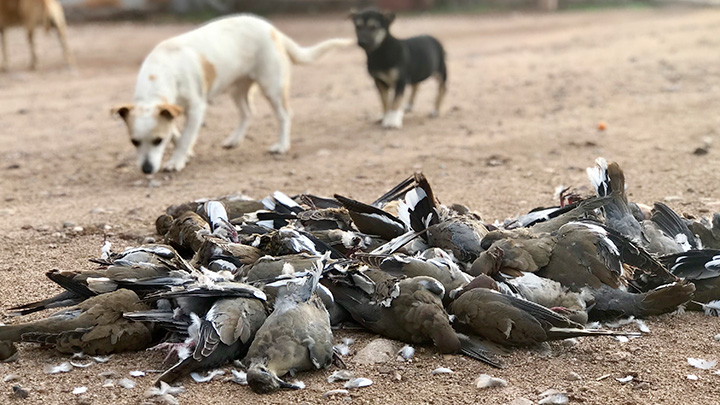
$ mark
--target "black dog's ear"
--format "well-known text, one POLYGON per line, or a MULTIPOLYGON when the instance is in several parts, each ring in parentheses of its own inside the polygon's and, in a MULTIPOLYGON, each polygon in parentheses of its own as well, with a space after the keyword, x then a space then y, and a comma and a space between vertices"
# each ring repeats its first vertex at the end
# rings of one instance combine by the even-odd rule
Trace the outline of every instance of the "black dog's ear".
POLYGON ((351 8, 348 13, 347 17, 345 18, 350 19, 354 19, 358 13, 358 10, 355 8, 351 8))
POLYGON ((382 13, 387 22, 388 26, 394 21, 395 17, 395 13, 388 11, 386 11, 382 13))

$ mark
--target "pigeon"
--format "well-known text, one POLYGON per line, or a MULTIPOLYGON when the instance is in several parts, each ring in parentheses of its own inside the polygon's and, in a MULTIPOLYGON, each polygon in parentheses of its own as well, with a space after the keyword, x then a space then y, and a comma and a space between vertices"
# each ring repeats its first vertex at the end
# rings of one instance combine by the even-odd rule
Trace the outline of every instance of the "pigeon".
POLYGON ((59 352, 66 353, 82 352, 91 355, 104 355, 127 351, 136 351, 144 349, 153 342, 152 328, 143 322, 136 322, 123 318, 123 312, 129 312, 149 309, 132 290, 119 289, 112 292, 92 297, 76 305, 59 311, 41 320, 13 325, 0 325, 0 341, 19 342, 33 342, 53 345, 59 352))
POLYGON ((247 378, 248 385, 257 393, 269 393, 279 389, 301 389, 302 385, 285 382, 281 378, 286 374, 300 371, 327 368, 332 361, 333 355, 332 342, 333 338, 329 316, 320 298, 314 292, 320 277, 321 263, 305 278, 288 279, 287 287, 279 293, 272 312, 257 332, 244 361, 248 365, 247 378))

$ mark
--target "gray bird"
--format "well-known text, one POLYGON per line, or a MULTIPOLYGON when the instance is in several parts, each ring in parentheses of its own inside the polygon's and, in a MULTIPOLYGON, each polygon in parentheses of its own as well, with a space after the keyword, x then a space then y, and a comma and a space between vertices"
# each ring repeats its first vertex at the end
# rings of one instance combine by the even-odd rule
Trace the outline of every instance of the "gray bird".
POLYGON ((236 297, 238 298, 225 298, 216 300, 203 318, 192 316, 193 322, 188 328, 190 339, 189 343, 194 350, 178 363, 163 373, 156 381, 156 385, 162 381, 170 384, 185 375, 197 370, 213 369, 221 366, 228 362, 245 357, 256 333, 266 319, 266 309, 263 301, 255 298, 236 297))
POLYGON ((286 382, 280 378, 288 373, 325 368, 332 362, 333 352, 332 345, 333 337, 328 313, 321 300, 314 292, 320 276, 320 265, 306 279, 290 279, 286 290, 281 292, 276 300, 274 310, 257 332, 244 362, 248 365, 247 379, 249 387, 258 393, 268 393, 282 388, 299 389, 299 385, 286 382))
POLYGON ((168 245, 153 244, 128 249, 120 253, 105 252, 103 258, 90 260, 101 265, 99 269, 83 271, 66 271, 54 269, 46 273, 47 277, 65 289, 65 291, 47 299, 18 306, 11 308, 15 315, 24 315, 50 308, 59 308, 77 304, 88 298, 122 288, 131 289, 142 297, 146 294, 161 289, 169 288, 174 285, 181 285, 192 281, 191 273, 194 269, 168 245))
POLYGON ((427 250, 418 256, 410 256, 398 253, 390 255, 372 254, 363 254, 359 253, 355 255, 356 258, 395 277, 405 276, 410 278, 418 276, 425 276, 434 278, 442 284, 445 290, 446 294, 443 298, 447 298, 447 293, 452 290, 462 287, 471 281, 472 277, 460 270, 458 266, 444 250, 437 248, 432 248, 427 250))
POLYGON ((690 250, 686 252, 661 257, 660 261, 666 265, 673 274, 684 280, 690 281, 694 284, 696 288, 693 299, 688 308, 694 310, 700 310, 706 307, 702 306, 716 300, 720 300, 720 250, 714 249, 705 249, 703 250, 690 250))

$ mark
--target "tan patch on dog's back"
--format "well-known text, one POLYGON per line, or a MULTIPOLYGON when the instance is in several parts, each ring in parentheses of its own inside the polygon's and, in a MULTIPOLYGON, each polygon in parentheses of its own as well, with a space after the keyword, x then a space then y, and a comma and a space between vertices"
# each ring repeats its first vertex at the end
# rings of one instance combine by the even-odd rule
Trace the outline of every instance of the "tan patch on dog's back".
POLYGON ((150 75, 149 76, 149 80, 151 81, 155 81, 157 77, 153 74, 152 74, 150 75))
POLYGON ((271 27, 270 34, 271 39, 280 53, 283 54, 286 52, 285 48, 279 34, 276 29, 272 28, 271 27))
POLYGON ((215 67, 204 55, 200 55, 201 62, 203 73, 203 80, 205 92, 208 92, 211 88, 217 76, 217 73, 215 67))

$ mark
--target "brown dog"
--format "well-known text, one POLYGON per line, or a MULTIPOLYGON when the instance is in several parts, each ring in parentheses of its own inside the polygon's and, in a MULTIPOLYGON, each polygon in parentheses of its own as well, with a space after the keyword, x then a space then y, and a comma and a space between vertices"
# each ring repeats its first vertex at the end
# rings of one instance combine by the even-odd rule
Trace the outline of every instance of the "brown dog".
POLYGON ((47 31, 52 27, 56 28, 66 61, 70 68, 74 66, 74 58, 67 44, 66 23, 62 7, 57 0, 0 0, 0 37, 2 41, 2 70, 8 70, 7 41, 5 35, 5 29, 14 26, 25 26, 31 51, 31 69, 35 69, 37 65, 37 57, 34 40, 34 31, 37 26, 44 25, 47 31))

